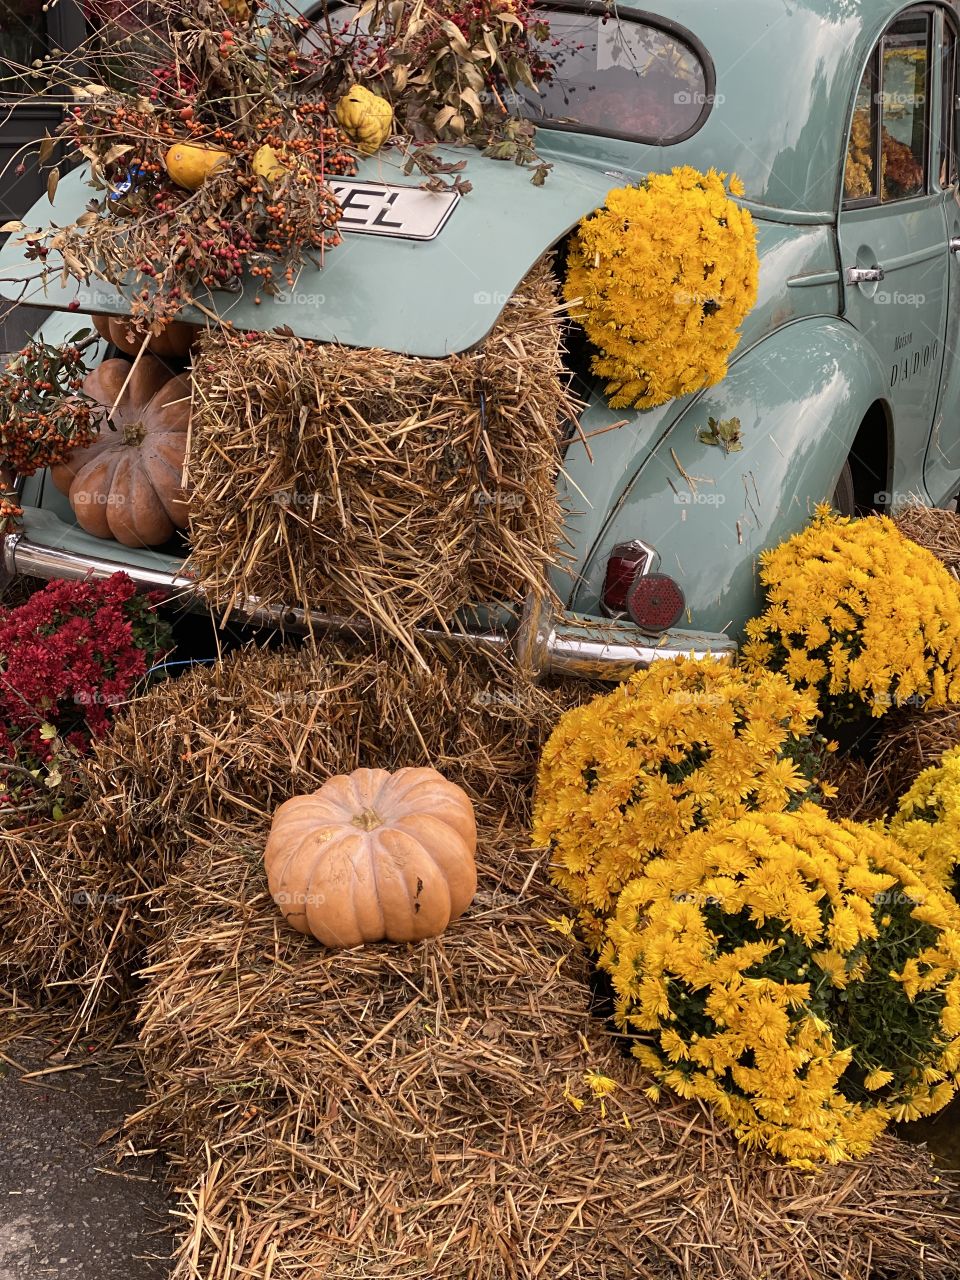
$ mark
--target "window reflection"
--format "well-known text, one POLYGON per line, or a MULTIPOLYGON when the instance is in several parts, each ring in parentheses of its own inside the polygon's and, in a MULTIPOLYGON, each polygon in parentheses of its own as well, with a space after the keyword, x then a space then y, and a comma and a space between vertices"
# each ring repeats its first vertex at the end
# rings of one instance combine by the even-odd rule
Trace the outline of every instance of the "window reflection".
POLYGON ((700 118, 707 103, 705 70, 696 52, 676 36, 653 26, 604 14, 543 9, 544 20, 549 23, 549 36, 538 44, 541 52, 555 67, 554 73, 538 90, 521 89, 527 114, 537 121, 576 125, 611 133, 623 133, 664 142, 687 134, 700 118))

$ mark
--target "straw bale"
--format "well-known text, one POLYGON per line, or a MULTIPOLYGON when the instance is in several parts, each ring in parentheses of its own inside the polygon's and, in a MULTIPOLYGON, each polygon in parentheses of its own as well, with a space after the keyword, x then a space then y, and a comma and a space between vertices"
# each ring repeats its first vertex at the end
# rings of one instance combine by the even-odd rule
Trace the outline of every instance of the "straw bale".
POLYGON ((568 936, 547 926, 564 908, 520 834, 488 823, 481 825, 476 904, 439 938, 411 946, 382 945, 331 953, 287 930, 268 896, 260 862, 267 827, 224 828, 190 850, 166 889, 164 937, 153 950, 142 1008, 141 1049, 148 1080, 148 1105, 129 1122, 134 1141, 163 1144, 172 1157, 174 1179, 183 1192, 184 1230, 175 1280, 302 1280, 389 1277, 393 1280, 634 1280, 638 1277, 757 1280, 867 1280, 868 1275, 941 1280, 960 1274, 960 1202, 956 1186, 932 1173, 927 1154, 890 1137, 880 1142, 875 1159, 806 1176, 742 1150, 705 1109, 667 1097, 655 1105, 644 1091, 650 1084, 590 1016, 586 959, 568 936), (589 1070, 617 1083, 601 1101, 584 1078, 589 1070))
POLYGON ((22 996, 29 992, 41 993, 44 1006, 72 1005, 79 1022, 90 1022, 95 1008, 111 1008, 123 995, 129 982, 123 959, 142 955, 138 941, 151 890, 156 888, 149 859, 129 863, 110 832, 88 809, 76 817, 18 832, 0 830, 0 986, 8 986, 22 996))
POLYGON ((938 764, 944 752, 960 745, 960 707, 950 706, 928 710, 912 707, 896 710, 886 717, 877 743, 867 759, 838 754, 828 760, 825 780, 838 788, 838 795, 826 806, 836 817, 862 821, 888 818, 895 812, 899 800, 925 768, 938 764))
POLYGON ((201 665, 133 700, 94 751, 88 766, 90 796, 78 819, 19 833, 0 833, 0 973, 22 988, 38 987, 47 1000, 61 996, 78 1001, 82 1022, 119 1011, 159 925, 153 898, 189 845, 191 833, 206 830, 207 821, 256 822, 292 794, 315 789, 330 776, 360 766, 431 765, 462 785, 481 809, 526 821, 531 785, 541 747, 563 709, 590 694, 580 682, 542 689, 496 662, 477 656, 436 663, 426 672, 400 650, 367 651, 341 644, 320 655, 306 648, 278 652, 250 649, 233 653, 214 666, 201 665))
POLYGON ((894 514, 894 522, 905 536, 924 547, 942 561, 955 577, 960 576, 960 517, 956 512, 925 506, 919 503, 911 503, 894 514))
POLYGON ((593 695, 590 686, 575 680, 539 686, 502 661, 479 654, 455 658, 433 653, 429 671, 423 669, 396 644, 368 649, 342 641, 314 654, 311 648, 237 651, 214 666, 197 666, 133 702, 93 753, 97 812, 126 839, 163 832, 164 842, 182 843, 189 828, 212 817, 226 820, 267 814, 293 793, 318 788, 329 776, 363 766, 392 768, 430 764, 464 787, 475 803, 525 820, 540 750, 563 710, 593 695))
POLYGON ((315 344, 274 333, 243 337, 209 331, 194 366, 195 397, 188 465, 191 500, 191 564, 208 596, 227 613, 244 597, 370 621, 383 633, 410 640, 413 625, 426 621, 445 626, 461 606, 496 601, 520 607, 529 593, 548 599, 547 569, 560 537, 561 513, 555 489, 562 433, 576 413, 564 376, 557 285, 548 259, 540 262, 507 304, 494 330, 476 349, 441 359, 420 359, 380 350, 315 344))

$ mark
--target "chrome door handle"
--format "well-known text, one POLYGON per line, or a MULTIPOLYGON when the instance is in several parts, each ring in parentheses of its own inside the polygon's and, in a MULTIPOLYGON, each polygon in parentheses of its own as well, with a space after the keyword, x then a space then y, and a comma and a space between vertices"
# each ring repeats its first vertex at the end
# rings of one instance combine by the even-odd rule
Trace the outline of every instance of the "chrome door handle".
POLYGON ((960 236, 949 239, 948 246, 949 251, 955 253, 960 253, 960 236))
POLYGON ((883 280, 885 274, 883 268, 879 267, 873 268, 863 268, 851 267, 846 269, 845 276, 845 280, 847 284, 855 284, 879 281, 883 280))

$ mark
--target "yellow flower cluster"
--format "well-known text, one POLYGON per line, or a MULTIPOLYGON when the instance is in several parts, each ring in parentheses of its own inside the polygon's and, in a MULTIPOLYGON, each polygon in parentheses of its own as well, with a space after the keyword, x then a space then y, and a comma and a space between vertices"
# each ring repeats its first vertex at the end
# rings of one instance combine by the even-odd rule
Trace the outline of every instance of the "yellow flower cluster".
POLYGON ((684 166, 666 174, 654 174, 638 185, 611 190, 603 207, 582 221, 571 246, 564 294, 598 354, 592 360, 593 371, 605 379, 611 406, 648 408, 721 381, 739 337, 738 327, 756 301, 758 282, 756 232, 752 217, 729 197, 744 194, 738 179, 712 169, 706 174, 684 166))
POLYGON ((761 670, 751 673, 714 660, 679 659, 654 663, 611 692, 564 714, 547 742, 540 763, 534 810, 533 841, 551 849, 553 878, 581 911, 581 923, 596 946, 601 918, 611 911, 623 886, 641 870, 649 857, 672 850, 690 831, 758 809, 779 810, 798 804, 812 786, 801 766, 803 752, 816 752, 808 737, 817 712, 813 695, 795 690, 781 675, 761 670))
POLYGON ((617 1022, 636 1039, 634 1052, 659 1080, 683 1096, 707 1099, 746 1145, 766 1149, 802 1167, 863 1155, 888 1122, 937 1110, 952 1097, 960 1071, 960 933, 956 906, 919 879, 887 835, 852 823, 835 824, 816 806, 807 803, 794 813, 762 813, 692 834, 646 866, 622 891, 600 961, 614 979, 617 1022))
POLYGON ((761 579, 766 588, 767 608, 761 616, 748 622, 742 655, 747 668, 778 670, 799 687, 818 691, 822 711, 843 718, 867 707, 875 717, 917 696, 933 706, 960 700, 960 585, 931 553, 906 538, 888 518, 875 516, 855 520, 837 516, 822 505, 809 526, 761 557, 761 579))
POLYGON ((889 833, 907 852, 930 881, 945 888, 950 886, 954 869, 960 862, 960 746, 944 753, 939 763, 924 770, 911 787, 900 799, 896 813, 889 823, 889 833))

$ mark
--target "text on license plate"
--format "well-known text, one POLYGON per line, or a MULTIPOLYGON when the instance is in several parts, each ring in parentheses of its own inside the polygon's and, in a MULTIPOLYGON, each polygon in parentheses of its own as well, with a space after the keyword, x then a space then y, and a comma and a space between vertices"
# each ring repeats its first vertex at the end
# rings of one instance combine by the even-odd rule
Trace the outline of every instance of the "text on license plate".
POLYGON ((338 226, 341 231, 430 241, 437 236, 447 221, 460 198, 457 192, 431 192, 415 187, 390 185, 377 182, 366 182, 356 179, 331 179, 330 186, 344 212, 338 226))

